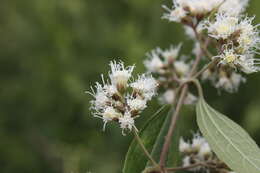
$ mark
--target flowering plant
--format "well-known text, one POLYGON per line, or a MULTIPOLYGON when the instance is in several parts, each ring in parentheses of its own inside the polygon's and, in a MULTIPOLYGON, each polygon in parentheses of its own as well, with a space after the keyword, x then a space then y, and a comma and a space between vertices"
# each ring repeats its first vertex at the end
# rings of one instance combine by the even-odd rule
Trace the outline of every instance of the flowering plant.
POLYGON ((166 11, 162 18, 173 22, 177 22, 183 25, 186 34, 194 43, 194 48, 189 56, 181 55, 182 44, 165 49, 157 48, 146 54, 147 58, 144 62, 147 72, 138 76, 136 80, 131 76, 135 66, 125 66, 123 62, 110 61, 109 81, 102 76, 102 84, 97 83, 90 93, 94 98, 91 102, 91 108, 94 116, 103 120, 105 129, 107 123, 116 122, 122 130, 123 135, 133 132, 135 136, 127 154, 124 166, 123 173, 163 173, 187 170, 193 172, 226 173, 243 173, 247 172, 254 173, 260 173, 260 151, 257 145, 243 129, 229 118, 213 109, 205 101, 201 82, 208 81, 218 90, 223 90, 231 93, 236 92, 241 84, 246 82, 245 75, 260 71, 260 60, 254 56, 258 54, 260 40, 259 36, 258 25, 253 25, 253 18, 243 14, 249 0, 173 0, 173 8, 163 7, 166 11), (182 165, 168 164, 169 159, 177 156, 170 152, 170 148, 177 137, 173 137, 183 104, 196 105, 197 123, 202 134, 196 133, 191 141, 179 138, 179 151, 182 157, 182 165), (148 106, 147 104, 154 96, 158 97, 160 104, 171 105, 172 108, 167 115, 162 115, 164 106, 148 121, 141 131, 135 125, 135 121, 148 106), (194 94, 190 89, 192 85, 196 86, 198 95, 194 94))

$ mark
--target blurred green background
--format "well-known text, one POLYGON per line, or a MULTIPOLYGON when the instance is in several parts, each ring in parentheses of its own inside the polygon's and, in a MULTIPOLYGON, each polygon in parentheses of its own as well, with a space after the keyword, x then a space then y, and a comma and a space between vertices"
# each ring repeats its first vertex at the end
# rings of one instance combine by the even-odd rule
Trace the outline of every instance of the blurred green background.
MULTIPOLYGON (((0 110, 0 173, 84 173, 88 172, 95 173, 121 173, 124 158, 132 136, 121 136, 121 131, 115 125, 109 125, 106 131, 102 133, 102 122, 92 117, 89 111, 90 96, 84 93, 95 81, 100 80, 100 74, 109 71, 108 62, 119 57, 129 65, 136 64, 137 68, 135 72, 143 72, 144 68, 142 63, 146 52, 158 46, 166 48, 171 44, 176 44, 184 40, 183 52, 189 52, 191 48, 189 40, 185 39, 182 27, 177 24, 168 22, 160 19, 163 12, 160 4, 170 4, 170 0, 165 1, 153 0, 1 0, 0 11, 0 110)), ((239 92, 235 94, 219 93, 209 85, 204 85, 205 92, 211 105, 228 115, 243 126, 260 145, 260 91, 260 74, 249 75, 248 82, 241 87, 239 92)), ((185 127, 196 129, 193 108, 188 108, 182 116, 188 119, 185 127)), ((256 22, 259 22, 260 12, 258 8, 260 4, 260 0, 251 0, 248 11, 250 15, 256 15, 256 22)), ((151 107, 146 110, 138 122, 138 127, 160 106, 154 101, 151 107)))

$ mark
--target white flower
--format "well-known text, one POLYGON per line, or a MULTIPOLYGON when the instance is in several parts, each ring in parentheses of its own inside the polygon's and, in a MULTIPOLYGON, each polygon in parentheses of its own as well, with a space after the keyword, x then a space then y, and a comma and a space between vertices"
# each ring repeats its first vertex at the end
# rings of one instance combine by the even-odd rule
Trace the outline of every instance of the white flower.
POLYGON ((241 75, 237 73, 233 72, 231 75, 230 79, 232 83, 233 87, 233 90, 236 91, 237 91, 240 84, 246 82, 246 79, 241 75))
POLYGON ((240 56, 240 57, 237 62, 237 66, 240 67, 241 70, 245 73, 249 74, 251 73, 260 71, 260 66, 259 68, 260 60, 260 59, 258 59, 254 58, 254 55, 250 54, 245 54, 247 55, 240 56))
POLYGON ((108 96, 112 97, 114 94, 118 93, 117 87, 114 85, 105 85, 104 88, 104 90, 108 96))
POLYGON ((192 52, 194 55, 199 55, 200 54, 202 50, 201 51, 201 47, 200 44, 197 40, 194 44, 192 52))
POLYGON ((118 63, 115 61, 111 61, 110 64, 111 69, 111 73, 109 74, 112 84, 118 87, 119 89, 124 88, 127 86, 127 83, 132 74, 132 72, 134 68, 134 66, 124 67, 124 66, 123 62, 118 63))
POLYGON ((134 119, 132 118, 130 113, 128 112, 126 112, 125 115, 119 118, 120 127, 122 128, 123 136, 124 134, 124 130, 128 130, 127 129, 131 131, 133 127, 134 129, 135 127, 134 123, 135 123, 134 119))
POLYGON ((255 72, 260 71, 260 66, 259 68, 260 60, 260 59, 254 58, 254 55, 252 54, 239 54, 235 53, 234 47, 228 48, 228 46, 225 46, 225 48, 222 54, 218 56, 216 56, 216 58, 218 57, 221 59, 220 64, 229 65, 230 67, 237 68, 241 70, 245 73, 249 74, 255 72))
POLYGON ((163 104, 172 104, 173 103, 175 98, 175 94, 174 90, 170 89, 169 89, 165 91, 163 95, 162 93, 162 95, 159 99, 159 101, 163 104))
POLYGON ((114 119, 115 118, 120 118, 118 117, 122 116, 122 114, 117 112, 113 107, 107 107, 102 114, 103 120, 106 121, 110 121, 114 119))
POLYGON ((226 13, 231 16, 236 16, 242 13, 245 9, 247 5, 249 0, 226 0, 220 7, 218 11, 222 13, 226 13))
POLYGON ((217 39, 226 39, 232 34, 236 31, 238 25, 239 19, 238 17, 230 16, 225 13, 219 13, 217 14, 216 15, 216 21, 212 22, 208 21, 206 21, 204 26, 208 31, 210 36, 211 36, 217 39))
POLYGON ((148 59, 144 61, 144 64, 146 68, 147 68, 149 72, 159 73, 162 72, 162 69, 164 65, 163 61, 160 59, 159 54, 159 49, 154 49, 156 50, 152 50, 150 54, 149 52, 148 55, 147 53, 148 59))
POLYGON ((136 91, 136 92, 141 93, 143 97, 145 97, 146 100, 151 100, 151 99, 156 93, 156 91, 158 84, 155 79, 151 76, 144 74, 140 76, 139 76, 137 81, 134 82, 129 85, 136 91))
POLYGON ((190 93, 188 93, 184 101, 184 104, 188 105, 192 105, 193 104, 197 101, 197 97, 190 93))
POLYGON ((172 45, 171 44, 170 48, 163 51, 161 51, 162 56, 163 56, 166 61, 171 61, 177 58, 179 54, 182 44, 179 44, 179 45, 175 47, 172 45))
POLYGON ((225 72, 221 72, 218 77, 218 81, 214 83, 216 88, 220 88, 226 90, 228 92, 232 93, 237 91, 241 83, 247 82, 246 81, 246 79, 241 75, 235 72, 230 72, 232 73, 227 75, 225 72))
POLYGON ((224 48, 224 50, 222 54, 218 56, 215 57, 220 57, 221 61, 219 62, 222 64, 227 64, 231 66, 232 67, 236 66, 234 65, 237 64, 238 60, 240 57, 240 55, 236 53, 235 52, 233 45, 230 49, 229 47, 228 49, 229 45, 225 45, 224 48))
POLYGON ((202 73, 201 79, 204 80, 209 80, 213 82, 215 78, 215 74, 214 76, 213 72, 210 72, 212 71, 208 69, 206 70, 202 73))
POLYGON ((188 156, 186 156, 184 157, 182 162, 183 162, 182 166, 185 167, 187 167, 191 165, 191 160, 190 162, 191 158, 188 156))
POLYGON ((183 61, 175 61, 174 63, 174 67, 177 73, 182 76, 187 74, 189 72, 190 68, 190 66, 183 61))
POLYGON ((204 138, 198 134, 195 134, 192 140, 192 145, 191 143, 192 148, 199 151, 203 144, 207 142, 206 141, 205 138, 204 138))
POLYGON ((208 143, 206 142, 202 144, 199 150, 198 155, 200 158, 205 158, 207 156, 211 155, 212 153, 211 149, 208 143))
POLYGON ((113 107, 109 107, 105 108, 103 113, 101 113, 101 116, 99 116, 97 115, 96 117, 102 118, 104 123, 103 130, 105 130, 105 125, 106 127, 107 122, 112 121, 112 120, 120 118, 122 115, 122 114, 117 112, 113 107))
POLYGON ((181 22, 183 18, 184 18, 189 15, 194 16, 205 15, 209 13, 215 9, 220 5, 223 0, 209 0, 211 1, 205 0, 173 0, 173 5, 172 9, 167 8, 169 7, 163 6, 163 8, 167 10, 168 13, 163 14, 163 18, 167 19, 170 21, 181 22))
POLYGON ((189 143, 184 141, 183 138, 181 138, 179 144, 179 151, 183 153, 188 152, 190 151, 190 147, 191 147, 189 143))
POLYGON ((94 100, 91 101, 91 106, 92 104, 91 108, 97 111, 102 109, 108 105, 106 104, 110 101, 108 97, 107 98, 107 94, 106 92, 100 83, 97 82, 95 86, 96 90, 96 93, 92 87, 91 90, 92 88, 92 92, 87 92, 90 94, 94 97, 94 100))
POLYGON ((173 9, 169 9, 168 7, 164 6, 162 7, 169 13, 164 13, 162 17, 164 19, 168 19, 169 21, 180 22, 181 22, 182 19, 186 17, 187 13, 187 11, 185 11, 182 7, 178 6, 173 9))
POLYGON ((143 110, 147 107, 146 105, 147 101, 138 97, 139 98, 128 98, 127 101, 128 106, 129 104, 130 110, 133 110, 138 111, 143 110))
POLYGON ((240 35, 238 39, 239 46, 240 50, 242 53, 248 51, 250 51, 254 53, 254 50, 258 50, 259 48, 259 43, 260 43, 258 27, 259 25, 254 26, 253 27, 252 22, 254 18, 254 17, 251 18, 247 17, 243 19, 238 26, 238 30, 240 31, 240 35))
POLYGON ((229 92, 233 92, 234 88, 231 81, 225 76, 223 76, 219 78, 219 80, 215 85, 216 88, 222 88, 229 92))

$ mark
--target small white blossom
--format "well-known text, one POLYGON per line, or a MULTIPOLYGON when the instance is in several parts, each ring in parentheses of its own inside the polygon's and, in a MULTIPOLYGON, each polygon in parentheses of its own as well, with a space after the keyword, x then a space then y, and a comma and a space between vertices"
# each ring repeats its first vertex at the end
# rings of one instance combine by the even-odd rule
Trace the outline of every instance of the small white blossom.
POLYGON ((163 104, 172 104, 174 102, 175 98, 175 94, 174 90, 170 89, 169 89, 165 91, 159 99, 159 101, 163 104))
POLYGON ((248 74, 260 71, 260 66, 259 68, 260 63, 260 59, 258 59, 254 58, 254 55, 250 54, 245 54, 247 55, 240 56, 240 57, 237 62, 237 66, 240 67, 240 68, 243 72, 248 74))
POLYGON ((202 146, 206 141, 205 138, 204 138, 198 134, 195 134, 192 140, 191 147, 192 145, 192 148, 199 151, 202 146))
POLYGON ((230 78, 231 81, 233 85, 233 90, 237 91, 240 84, 246 82, 246 79, 241 75, 237 73, 233 72, 230 78))
POLYGON ((222 54, 218 56, 215 57, 219 57, 221 59, 220 63, 223 64, 227 64, 231 66, 231 67, 235 67, 235 64, 237 64, 238 60, 240 57, 240 55, 236 53, 233 46, 230 48, 228 48, 228 45, 225 45, 224 48, 224 50, 222 54))
POLYGON ((225 74, 220 74, 219 80, 216 82, 215 86, 216 88, 220 88, 226 90, 228 92, 232 93, 237 91, 241 83, 247 82, 246 81, 246 79, 239 74, 234 72, 231 72, 233 73, 229 76, 228 76, 225 74))
POLYGON ((163 18, 167 19, 170 21, 181 22, 183 18, 190 15, 193 16, 205 15, 211 12, 219 6, 223 0, 210 0, 212 1, 204 0, 173 0, 173 5, 172 9, 167 8, 169 7, 164 6, 162 7, 166 9, 168 13, 163 14, 163 18))
POLYGON ((202 80, 209 80, 213 85, 215 87, 218 89, 222 89, 226 91, 231 93, 236 92, 241 84, 246 82, 246 80, 242 75, 237 73, 233 71, 229 72, 223 71, 222 70, 213 72, 210 70, 208 70, 204 72, 202 76, 202 80))
POLYGON ((208 31, 210 36, 211 36, 217 39, 226 39, 232 34, 236 31, 239 20, 239 18, 238 17, 230 16, 225 13, 219 13, 217 14, 216 15, 216 19, 214 22, 208 21, 206 21, 204 26, 208 31))
POLYGON ((182 76, 187 75, 190 69, 190 65, 185 63, 184 61, 175 61, 174 63, 174 67, 177 73, 182 76))
POLYGON ((208 156, 212 154, 211 148, 210 147, 208 143, 206 142, 204 142, 201 146, 198 153, 198 156, 203 159, 208 156))
POLYGON ((112 84, 118 87, 119 88, 125 88, 127 85, 127 83, 132 74, 132 72, 134 68, 134 66, 124 67, 124 63, 122 62, 118 63, 115 61, 111 61, 110 64, 111 69, 111 73, 109 74, 112 84))
POLYGON ((179 45, 175 47, 172 45, 171 44, 170 48, 163 51, 161 51, 162 56, 166 61, 170 61, 176 59, 178 57, 182 44, 179 44, 179 45))
POLYGON ((259 71, 260 69, 259 64, 260 60, 255 58, 253 54, 237 54, 234 49, 233 47, 229 48, 226 46, 222 54, 218 56, 216 56, 216 58, 218 57, 221 59, 220 63, 225 65, 229 65, 230 67, 237 68, 244 72, 248 74, 259 71))
POLYGON ((246 7, 247 7, 248 3, 249 0, 225 0, 225 2, 220 6, 218 11, 222 13, 226 13, 231 16, 236 16, 242 13, 242 11, 243 13, 246 7))
POLYGON ((196 41, 194 44, 192 52, 194 55, 200 55, 201 51, 202 51, 201 48, 200 43, 196 41))
POLYGON ((135 123, 134 119, 132 118, 130 113, 128 112, 126 112, 125 115, 119 118, 120 127, 122 128, 123 136, 124 134, 124 130, 128 130, 130 131, 134 128, 135 128, 134 122, 135 123))
POLYGON ((219 80, 216 84, 216 88, 222 88, 229 92, 232 92, 233 90, 233 86, 230 80, 225 76, 222 77, 221 76, 219 80))
POLYGON ((122 114, 117 112, 113 107, 107 107, 102 114, 104 122, 105 121, 110 121, 114 119, 115 118, 120 118, 118 117, 122 116, 122 114))
POLYGON ((128 98, 127 100, 127 104, 128 104, 131 110, 139 111, 144 109, 148 106, 146 106, 147 101, 141 98, 128 98))
POLYGON ((107 107, 101 115, 103 116, 99 118, 102 118, 104 122, 103 130, 105 130, 105 125, 106 127, 107 122, 114 120, 112 119, 117 119, 121 117, 122 115, 122 114, 117 112, 113 107, 107 107))
POLYGON ((179 151, 183 153, 188 152, 190 151, 191 145, 187 142, 184 141, 183 138, 181 138, 179 144, 179 151))
POLYGON ((209 81, 213 82, 215 78, 215 74, 214 76, 213 72, 210 72, 212 71, 208 69, 206 70, 202 73, 201 79, 204 80, 211 80, 209 81))
POLYGON ((168 19, 170 21, 177 22, 181 22, 182 19, 186 17, 187 13, 187 11, 185 11, 182 7, 178 6, 172 7, 175 9, 170 9, 166 6, 163 6, 163 8, 169 13, 164 13, 162 17, 164 19, 168 19))
POLYGON ((95 99, 91 101, 91 106, 92 104, 91 108, 94 109, 98 110, 102 109, 107 106, 108 101, 109 103, 109 97, 108 99, 107 94, 106 92, 100 83, 97 82, 95 86, 96 89, 96 93, 92 87, 92 92, 87 92, 90 93, 94 98, 95 99))
POLYGON ((140 76, 139 76, 137 81, 134 82, 129 85, 137 92, 141 93, 143 97, 145 97, 146 100, 151 100, 151 99, 156 93, 156 91, 158 84, 157 82, 152 76, 144 74, 140 76))
POLYGON ((193 104, 197 101, 197 97, 190 93, 188 93, 184 101, 184 104, 188 105, 192 105, 193 104))
POLYGON ((152 50, 150 54, 149 52, 148 55, 147 53, 148 59, 144 61, 144 64, 146 68, 147 68, 149 72, 159 73, 162 72, 162 69, 164 65, 163 61, 161 60, 159 56, 159 52, 160 54, 159 49, 154 49, 156 50, 152 50))
POLYGON ((254 26, 253 27, 252 22, 254 18, 254 17, 251 18, 247 17, 243 19, 238 26, 237 30, 238 29, 240 33, 238 40, 240 51, 243 53, 247 51, 252 52, 254 53, 255 49, 256 51, 259 49, 259 45, 260 41, 258 27, 259 25, 254 26))
POLYGON ((118 93, 117 87, 113 85, 106 85, 105 84, 104 89, 107 95, 111 97, 112 96, 116 94, 117 93, 118 93))
POLYGON ((190 162, 191 158, 189 156, 185 156, 182 161, 183 162, 182 165, 183 167, 187 167, 191 165, 191 160, 190 162))

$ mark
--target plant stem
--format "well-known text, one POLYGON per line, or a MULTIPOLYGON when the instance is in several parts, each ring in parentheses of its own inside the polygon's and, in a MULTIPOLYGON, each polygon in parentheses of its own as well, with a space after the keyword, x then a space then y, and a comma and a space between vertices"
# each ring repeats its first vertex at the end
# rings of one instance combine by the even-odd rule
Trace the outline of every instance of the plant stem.
MULTIPOLYGON (((181 93, 177 104, 176 109, 172 117, 171 123, 167 134, 164 142, 160 157, 160 161, 159 163, 161 167, 162 168, 166 167, 165 166, 166 159, 169 151, 169 148, 171 144, 171 139, 173 135, 174 131, 174 130, 176 127, 177 120, 179 119, 179 113, 182 106, 184 102, 186 95, 188 91, 188 83, 186 83, 187 84, 184 84, 182 90, 181 88, 181 93)), ((188 78, 190 78, 194 75, 196 75, 197 68, 201 59, 203 54, 210 57, 211 58, 212 57, 211 53, 207 50, 207 47, 209 43, 209 40, 206 40, 205 44, 204 42, 203 44, 199 34, 196 29, 196 25, 195 27, 192 27, 196 36, 197 40, 199 41, 201 50, 197 55, 190 72, 188 76, 188 78)), ((197 80, 192 80, 196 85, 199 91, 200 96, 203 96, 202 90, 197 80)))
POLYGON ((198 72, 191 77, 196 78, 198 77, 209 68, 214 65, 218 62, 218 59, 215 59, 206 65, 198 72))
POLYGON ((191 164, 193 165, 182 167, 178 167, 170 168, 166 168, 167 171, 175 172, 176 171, 186 170, 194 168, 201 166, 206 166, 206 163, 200 162, 202 163, 191 164))
POLYGON ((189 85, 185 84, 182 89, 181 92, 180 97, 177 104, 176 109, 172 117, 171 123, 167 134, 165 138, 165 140, 160 157, 160 161, 159 163, 161 167, 164 167, 165 165, 166 158, 168 153, 171 142, 171 138, 174 132, 175 126, 176 128, 176 123, 179 117, 179 113, 182 106, 188 90, 188 86, 189 85))
POLYGON ((142 149, 144 153, 151 162, 152 163, 154 167, 156 167, 160 168, 160 167, 152 157, 147 150, 142 141, 139 135, 138 134, 137 128, 136 130, 135 127, 133 131, 135 138, 142 149))

